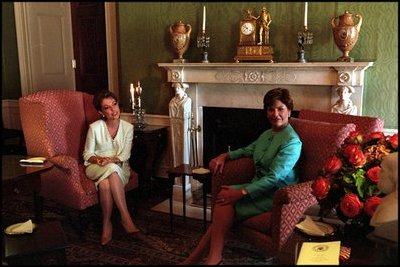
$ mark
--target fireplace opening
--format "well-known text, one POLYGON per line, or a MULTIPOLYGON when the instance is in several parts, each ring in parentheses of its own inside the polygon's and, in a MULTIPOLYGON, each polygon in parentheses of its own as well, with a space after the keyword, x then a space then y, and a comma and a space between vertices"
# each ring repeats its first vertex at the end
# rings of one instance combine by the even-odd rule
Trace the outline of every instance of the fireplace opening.
MULTIPOLYGON (((203 160, 204 166, 208 166, 210 160, 220 154, 229 150, 234 150, 241 147, 249 145, 251 142, 255 141, 262 132, 270 128, 271 126, 266 117, 265 111, 262 109, 238 108, 227 108, 203 106, 203 160)), ((292 116, 297 117, 299 111, 292 111, 292 116)))

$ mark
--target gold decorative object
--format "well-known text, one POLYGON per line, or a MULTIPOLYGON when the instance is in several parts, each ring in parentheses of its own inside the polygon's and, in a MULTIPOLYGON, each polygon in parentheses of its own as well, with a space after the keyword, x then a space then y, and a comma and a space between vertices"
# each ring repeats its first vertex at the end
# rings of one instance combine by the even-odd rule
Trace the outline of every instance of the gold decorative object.
POLYGON ((337 61, 346 62, 354 62, 354 59, 349 56, 350 51, 351 51, 357 42, 360 29, 362 22, 362 15, 358 14, 353 15, 347 11, 342 15, 338 16, 331 19, 331 27, 333 31, 334 39, 336 44, 343 54, 341 57, 337 58, 337 61), (354 21, 354 16, 359 19, 356 25, 354 21))
POLYGON ((183 57, 183 55, 187 50, 189 46, 190 40, 190 35, 192 28, 190 24, 185 24, 181 21, 180 21, 170 26, 169 31, 170 29, 170 38, 172 47, 174 51, 178 56, 178 58, 173 60, 173 62, 181 63, 185 63, 186 61, 183 57))
POLYGON ((245 61, 262 61, 273 62, 273 49, 269 42, 269 26, 272 20, 270 15, 265 7, 263 7, 259 16, 256 17, 252 15, 252 11, 250 9, 246 9, 244 19, 240 20, 239 31, 239 43, 237 47, 237 54, 234 58, 236 62, 245 61))

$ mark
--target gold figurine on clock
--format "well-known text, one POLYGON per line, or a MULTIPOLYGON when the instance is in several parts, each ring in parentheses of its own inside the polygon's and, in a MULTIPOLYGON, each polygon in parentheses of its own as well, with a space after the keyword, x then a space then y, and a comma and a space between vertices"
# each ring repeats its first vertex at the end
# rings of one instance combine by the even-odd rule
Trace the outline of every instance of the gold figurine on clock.
POLYGON ((236 62, 245 61, 262 61, 273 62, 273 50, 269 43, 269 26, 271 22, 271 18, 265 7, 262 7, 261 14, 257 17, 253 16, 251 10, 249 9, 246 10, 244 19, 240 20, 239 43, 237 49, 237 54, 234 58, 236 62))

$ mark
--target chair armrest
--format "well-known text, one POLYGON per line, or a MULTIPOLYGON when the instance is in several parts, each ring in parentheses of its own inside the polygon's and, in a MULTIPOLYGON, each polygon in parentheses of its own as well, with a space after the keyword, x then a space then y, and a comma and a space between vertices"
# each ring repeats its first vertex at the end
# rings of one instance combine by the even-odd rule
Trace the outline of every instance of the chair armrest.
POLYGON ((77 159, 67 155, 59 155, 53 157, 49 159, 55 166, 61 169, 69 174, 69 177, 79 177, 79 182, 82 187, 82 188, 88 195, 93 194, 97 194, 97 191, 94 182, 88 178, 85 174, 85 168, 82 163, 81 165, 77 159))
POLYGON ((312 195, 312 191, 311 187, 312 181, 306 181, 308 182, 304 182, 289 186, 281 188, 275 192, 274 196, 273 197, 273 201, 274 205, 282 205, 291 203, 300 202, 307 200, 311 200, 311 202, 314 198, 316 200, 313 194, 312 195))
POLYGON ((273 197, 272 222, 272 239, 276 245, 276 251, 280 251, 293 231, 295 226, 303 215, 306 209, 318 202, 312 194, 311 187, 312 181, 308 181, 282 188, 276 191, 273 197))
POLYGON ((77 168, 78 164, 78 163, 77 159, 67 155, 58 155, 53 157, 52 157, 48 160, 51 162, 57 167, 65 170, 66 171, 75 168, 77 168))

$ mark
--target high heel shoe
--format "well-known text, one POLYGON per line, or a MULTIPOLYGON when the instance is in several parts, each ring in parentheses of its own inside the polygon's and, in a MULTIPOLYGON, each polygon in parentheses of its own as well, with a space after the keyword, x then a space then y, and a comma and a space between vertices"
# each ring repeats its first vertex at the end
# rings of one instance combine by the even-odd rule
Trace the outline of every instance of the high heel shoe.
POLYGON ((102 237, 101 240, 101 245, 104 246, 108 245, 111 241, 112 239, 112 237, 108 238, 102 237))
POLYGON ((100 242, 102 246, 104 246, 108 244, 112 239, 112 225, 111 222, 107 229, 103 229, 103 231, 101 237, 101 242, 100 242))

